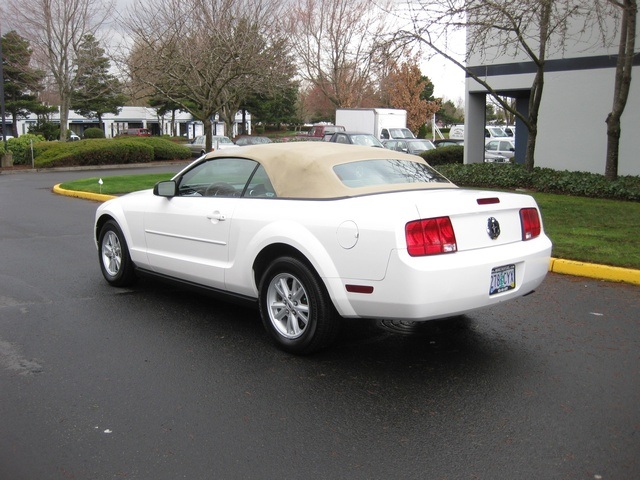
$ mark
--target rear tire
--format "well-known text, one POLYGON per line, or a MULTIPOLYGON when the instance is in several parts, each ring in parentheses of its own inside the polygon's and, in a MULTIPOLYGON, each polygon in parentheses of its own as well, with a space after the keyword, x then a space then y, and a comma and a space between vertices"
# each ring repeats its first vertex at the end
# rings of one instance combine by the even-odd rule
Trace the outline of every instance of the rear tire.
POLYGON ((292 257, 282 257, 273 261, 266 270, 260 281, 259 292, 259 302, 261 318, 267 331, 278 346, 285 351, 296 354, 310 354, 330 345, 339 334, 340 318, 324 286, 316 273, 301 261, 292 257))
POLYGON ((103 225, 98 238, 98 250, 101 270, 104 277, 109 284, 118 287, 123 287, 131 285, 136 279, 134 266, 130 256, 125 238, 120 228, 115 221, 109 220, 103 225))

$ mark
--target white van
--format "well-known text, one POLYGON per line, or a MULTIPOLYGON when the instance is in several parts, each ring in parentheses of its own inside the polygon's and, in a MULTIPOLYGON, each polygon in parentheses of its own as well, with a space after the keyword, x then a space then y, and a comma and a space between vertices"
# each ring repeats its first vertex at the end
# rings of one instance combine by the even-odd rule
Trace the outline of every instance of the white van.
POLYGON ((487 139, 508 138, 510 137, 505 131, 502 127, 496 126, 486 126, 485 129, 485 138, 487 139))
POLYGON ((450 128, 449 134, 449 138, 452 139, 456 139, 463 140, 464 138, 464 125, 455 125, 450 128))
POLYGON ((515 138, 515 132, 516 128, 515 125, 507 125, 503 127, 503 129, 508 136, 512 138, 515 138))

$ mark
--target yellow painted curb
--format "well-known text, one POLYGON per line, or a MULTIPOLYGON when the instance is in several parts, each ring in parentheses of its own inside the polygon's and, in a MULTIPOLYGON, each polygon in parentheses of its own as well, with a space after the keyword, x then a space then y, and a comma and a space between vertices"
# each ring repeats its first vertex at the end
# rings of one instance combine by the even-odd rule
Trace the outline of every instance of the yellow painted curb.
POLYGON ((57 194, 73 197, 90 200, 102 202, 115 198, 116 196, 78 191, 67 190, 60 187, 60 184, 58 184, 53 187, 53 192, 57 194))
POLYGON ((551 258, 549 270, 555 273, 586 277, 616 282, 622 282, 640 285, 640 271, 631 269, 609 266, 593 264, 577 261, 551 258))

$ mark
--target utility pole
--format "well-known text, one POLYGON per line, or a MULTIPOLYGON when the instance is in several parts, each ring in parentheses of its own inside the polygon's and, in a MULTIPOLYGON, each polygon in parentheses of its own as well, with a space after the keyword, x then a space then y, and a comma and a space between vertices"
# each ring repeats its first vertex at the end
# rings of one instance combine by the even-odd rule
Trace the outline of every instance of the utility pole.
POLYGON ((3 62, 2 41, 2 30, 0 24, 0 107, 2 126, 2 140, 4 144, 4 151, 6 151, 7 144, 6 143, 6 123, 5 112, 4 89, 3 62))

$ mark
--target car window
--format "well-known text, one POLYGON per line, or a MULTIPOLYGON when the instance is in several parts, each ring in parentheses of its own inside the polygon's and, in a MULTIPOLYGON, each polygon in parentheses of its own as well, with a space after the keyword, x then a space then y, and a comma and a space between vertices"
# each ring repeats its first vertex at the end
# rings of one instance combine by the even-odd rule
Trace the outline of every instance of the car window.
POLYGON ((504 151, 508 151, 512 148, 510 142, 501 142, 500 145, 500 150, 504 151))
POLYGON ((276 194, 271 182, 267 174, 262 165, 260 165, 255 171, 249 182, 244 194, 245 197, 252 197, 275 198, 276 194))
POLYGON ((340 143, 347 144, 349 143, 348 137, 347 139, 346 135, 340 134, 335 134, 336 136, 336 143, 340 143))
POLYGON ((491 151, 497 151, 498 147, 498 142, 494 141, 493 141, 486 143, 486 150, 491 151))
POLYGON ((364 187, 378 185, 386 185, 416 183, 432 183, 436 182, 451 183, 446 179, 428 165, 429 164, 396 159, 377 159, 352 162, 334 166, 334 171, 345 186, 352 187, 364 187))
POLYGON ((207 196, 238 197, 242 195, 247 184, 258 166, 257 162, 248 159, 228 158, 214 158, 199 164, 185 173, 178 181, 178 196, 207 196))

